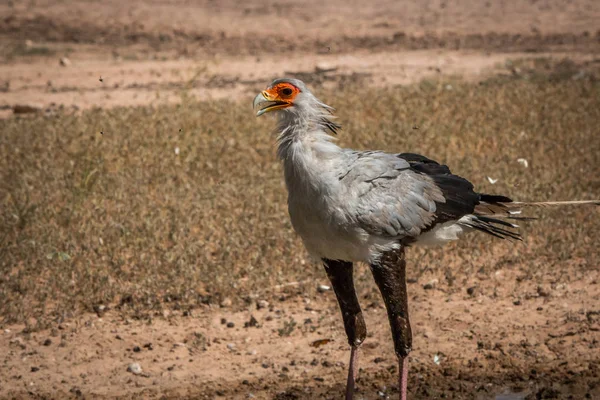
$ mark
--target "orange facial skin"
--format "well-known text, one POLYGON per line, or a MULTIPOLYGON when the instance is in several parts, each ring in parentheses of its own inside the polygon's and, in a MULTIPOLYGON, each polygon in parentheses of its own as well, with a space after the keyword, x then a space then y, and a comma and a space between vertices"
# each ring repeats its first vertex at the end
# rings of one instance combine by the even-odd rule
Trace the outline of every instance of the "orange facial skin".
POLYGON ((256 112, 257 117, 269 112, 289 108, 294 106, 294 102, 301 91, 299 88, 292 84, 287 82, 280 82, 269 87, 260 93, 254 98, 253 107, 256 112))
POLYGON ((264 97, 271 101, 279 103, 278 105, 269 107, 273 109, 277 109, 286 108, 292 106, 295 98, 300 91, 298 88, 291 84, 287 83, 279 83, 274 86, 269 88, 263 92, 264 97))

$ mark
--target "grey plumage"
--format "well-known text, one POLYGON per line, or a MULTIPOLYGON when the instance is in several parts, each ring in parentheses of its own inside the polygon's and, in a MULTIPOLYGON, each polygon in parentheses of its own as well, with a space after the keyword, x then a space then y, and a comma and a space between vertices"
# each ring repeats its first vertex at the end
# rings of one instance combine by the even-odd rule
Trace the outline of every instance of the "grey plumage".
POLYGON ((330 133, 335 133, 340 127, 333 119, 333 108, 318 100, 302 82, 294 79, 280 79, 273 82, 268 90, 257 96, 254 105, 260 108, 259 115, 274 104, 278 110, 278 154, 283 163, 285 179, 289 194, 288 206, 293 226, 302 238, 308 250, 316 257, 337 260, 373 262, 384 252, 404 245, 441 244, 459 238, 462 233, 472 230, 478 230, 500 238, 519 240, 518 226, 512 222, 521 208, 557 204, 553 203, 515 203, 509 197, 476 193, 470 181, 452 174, 449 168, 421 155, 409 153, 394 154, 381 151, 359 151, 337 147, 330 133), (288 84, 298 90, 292 102, 277 97, 269 91, 288 84))
POLYGON ((367 335, 365 323, 353 283, 353 261, 360 261, 368 263, 385 302, 399 365, 399 398, 407 400, 408 357, 412 344, 406 280, 405 246, 421 244, 440 244, 457 239, 466 231, 477 230, 502 239, 521 240, 515 221, 528 219, 520 215, 521 208, 569 204, 600 204, 598 200, 579 202, 544 202, 530 203, 514 202, 506 196, 477 193, 469 181, 451 173, 449 168, 421 155, 410 153, 393 154, 381 151, 359 151, 340 148, 332 142, 340 127, 333 119, 333 109, 317 99, 300 80, 278 79, 253 100, 258 116, 277 110, 278 155, 283 164, 285 180, 288 191, 288 208, 293 227, 302 239, 308 251, 323 262, 339 303, 351 351, 346 389, 346 400, 353 399, 358 367, 358 349, 367 335))

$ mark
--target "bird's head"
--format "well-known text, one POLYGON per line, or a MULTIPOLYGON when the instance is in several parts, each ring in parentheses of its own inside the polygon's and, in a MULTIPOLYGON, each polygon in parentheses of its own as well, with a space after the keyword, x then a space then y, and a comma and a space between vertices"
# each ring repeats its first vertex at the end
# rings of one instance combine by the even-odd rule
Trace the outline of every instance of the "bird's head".
POLYGON ((253 106, 257 117, 270 112, 274 112, 279 115, 280 129, 284 130, 291 126, 300 129, 304 128, 309 131, 315 127, 336 133, 340 126, 332 120, 332 116, 334 109, 317 99, 310 91, 303 82, 297 79, 287 78, 275 79, 268 87, 257 95, 254 99, 253 106))
POLYGON ((283 78, 274 81, 264 90, 254 98, 253 106, 257 117, 269 112, 276 111, 298 112, 310 105, 316 100, 303 82, 297 79, 283 78))

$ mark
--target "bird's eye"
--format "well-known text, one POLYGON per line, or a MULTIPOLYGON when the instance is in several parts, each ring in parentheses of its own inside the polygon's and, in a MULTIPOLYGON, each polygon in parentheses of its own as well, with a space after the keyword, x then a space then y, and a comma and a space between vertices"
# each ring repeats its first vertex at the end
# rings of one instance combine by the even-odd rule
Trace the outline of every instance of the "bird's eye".
POLYGON ((281 91, 283 95, 290 96, 293 92, 294 91, 290 88, 283 88, 285 89, 281 89, 283 90, 281 91))

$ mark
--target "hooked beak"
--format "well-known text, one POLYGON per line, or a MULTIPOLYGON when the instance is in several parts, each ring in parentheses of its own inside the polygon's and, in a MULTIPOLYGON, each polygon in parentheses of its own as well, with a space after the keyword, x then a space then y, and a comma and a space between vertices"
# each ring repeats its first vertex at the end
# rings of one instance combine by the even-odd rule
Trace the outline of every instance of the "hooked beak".
POLYGON ((272 99, 270 95, 267 91, 263 91, 257 95, 254 99, 253 104, 253 108, 256 112, 256 116, 258 117, 268 112, 289 107, 291 106, 291 103, 283 101, 272 99))

